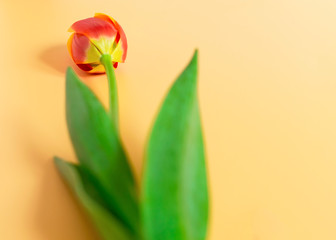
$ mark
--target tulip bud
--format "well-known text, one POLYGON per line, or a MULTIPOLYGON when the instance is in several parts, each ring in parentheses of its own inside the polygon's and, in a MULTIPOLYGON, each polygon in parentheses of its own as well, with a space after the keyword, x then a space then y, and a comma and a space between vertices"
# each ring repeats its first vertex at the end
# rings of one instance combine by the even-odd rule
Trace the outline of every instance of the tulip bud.
POLYGON ((74 33, 70 37, 67 44, 70 55, 78 67, 87 72, 92 73, 104 73, 105 69, 101 62, 102 55, 107 54, 111 56, 112 63, 115 69, 119 62, 124 62, 127 54, 127 42, 125 34, 120 25, 112 18, 104 14, 98 13, 93 17, 81 20, 74 23, 69 30, 69 31, 74 33))

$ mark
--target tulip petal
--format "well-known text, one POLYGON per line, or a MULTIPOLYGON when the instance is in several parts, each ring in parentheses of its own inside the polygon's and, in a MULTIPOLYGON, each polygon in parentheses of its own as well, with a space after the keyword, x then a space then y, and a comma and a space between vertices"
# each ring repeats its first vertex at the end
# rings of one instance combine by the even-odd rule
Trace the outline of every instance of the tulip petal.
POLYGON ((89 73, 99 74, 101 73, 105 73, 105 69, 103 65, 100 64, 96 66, 91 70, 90 69, 89 73))
POLYGON ((100 60, 101 54, 94 44, 91 43, 89 39, 85 35, 77 33, 75 33, 70 36, 67 46, 68 44, 68 49, 73 59, 76 64, 95 63, 99 64, 100 60))
POLYGON ((73 53, 72 55, 72 44, 75 33, 73 33, 68 40, 67 45, 67 47, 71 57, 72 57, 73 53))
POLYGON ((92 17, 82 20, 76 22, 71 26, 70 31, 74 31, 77 33, 82 34, 88 37, 89 39, 96 47, 102 54, 112 54, 112 50, 117 36, 119 35, 116 28, 112 22, 97 18, 92 17))
POLYGON ((76 22, 71 26, 70 31, 73 31, 84 35, 91 39, 91 38, 98 39, 102 37, 103 36, 110 38, 114 38, 117 34, 117 30, 114 26, 114 25, 109 22, 102 19, 98 18, 91 17, 91 18, 84 19, 76 22))
POLYGON ((75 62, 76 63, 82 63, 85 61, 86 57, 86 52, 87 50, 90 46, 90 40, 84 35, 76 33, 75 33, 69 38, 68 43, 68 49, 70 53, 71 56, 75 62))
POLYGON ((112 60, 115 62, 124 62, 125 60, 126 55, 125 52, 126 52, 125 49, 123 49, 124 46, 122 42, 120 41, 119 41, 111 55, 112 60))
POLYGON ((115 41, 115 37, 112 38, 102 37, 98 39, 90 39, 90 40, 95 47, 103 54, 112 54, 112 50, 114 49, 115 41))
POLYGON ((114 28, 118 31, 119 35, 116 37, 116 41, 118 44, 115 51, 117 50, 117 52, 116 53, 112 53, 112 60, 118 62, 124 62, 126 58, 127 54, 127 41, 126 36, 122 28, 116 20, 115 20, 111 17, 105 14, 100 13, 96 13, 94 17, 94 18, 99 19, 101 19, 110 23, 113 24, 114 28), (114 54, 119 58, 118 60, 114 58, 113 57, 114 54))

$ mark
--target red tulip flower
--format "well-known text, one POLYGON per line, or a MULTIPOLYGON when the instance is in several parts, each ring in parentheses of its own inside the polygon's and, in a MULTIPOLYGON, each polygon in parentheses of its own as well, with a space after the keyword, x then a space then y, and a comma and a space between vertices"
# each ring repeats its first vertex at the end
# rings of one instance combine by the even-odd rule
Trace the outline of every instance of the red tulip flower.
POLYGON ((105 69, 102 60, 102 56, 110 56, 110 59, 115 69, 119 62, 124 62, 127 54, 127 42, 125 34, 120 25, 112 18, 104 14, 97 13, 94 17, 81 20, 74 23, 69 30, 72 34, 68 41, 68 49, 72 58, 79 68, 90 73, 104 73, 105 69))

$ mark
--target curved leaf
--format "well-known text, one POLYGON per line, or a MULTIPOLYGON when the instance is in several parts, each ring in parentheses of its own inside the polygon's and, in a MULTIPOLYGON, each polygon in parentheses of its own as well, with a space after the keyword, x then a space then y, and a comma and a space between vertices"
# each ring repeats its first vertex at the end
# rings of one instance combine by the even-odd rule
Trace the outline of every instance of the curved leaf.
POLYGON ((191 61, 187 67, 178 78, 167 95, 156 120, 147 147, 143 185, 143 211, 145 234, 147 240, 201 240, 205 239, 208 217, 208 200, 206 171, 203 142, 197 96, 197 50, 191 61))
POLYGON ((67 124, 72 142, 81 167, 91 174, 92 178, 95 182, 95 186, 104 200, 105 206, 130 229, 135 233, 139 231, 139 214, 137 194, 134 178, 124 151, 122 147, 117 129, 113 124, 102 104, 88 87, 80 81, 71 68, 68 68, 66 78, 66 108, 67 124))
POLYGON ((59 158, 55 157, 55 164, 62 175, 80 202, 91 218, 91 219, 99 231, 104 240, 112 240, 116 239, 121 240, 130 240, 134 239, 131 235, 118 219, 114 216, 106 209, 101 206, 92 196, 96 194, 90 191, 96 189, 91 185, 91 181, 86 177, 84 173, 79 166, 65 161, 59 158))

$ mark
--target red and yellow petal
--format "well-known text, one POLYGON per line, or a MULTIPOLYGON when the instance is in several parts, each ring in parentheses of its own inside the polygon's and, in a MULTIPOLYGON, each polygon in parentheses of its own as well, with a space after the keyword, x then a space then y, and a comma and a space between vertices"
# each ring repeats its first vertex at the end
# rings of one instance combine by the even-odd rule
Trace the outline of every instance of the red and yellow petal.
POLYGON ((103 54, 112 54, 113 49, 114 49, 115 42, 115 38, 112 38, 102 37, 98 39, 90 39, 90 40, 95 47, 103 54))
POLYGON ((78 66, 80 68, 85 71, 90 72, 94 69, 99 65, 100 65, 100 60, 101 54, 85 35, 77 33, 73 33, 69 39, 67 44, 69 52, 71 56, 74 61, 78 66))
POLYGON ((114 49, 114 50, 111 55, 112 61, 117 62, 124 62, 125 60, 126 54, 125 54, 127 50, 123 49, 124 46, 120 40, 119 42, 114 49))
POLYGON ((87 63, 89 64, 77 64, 78 67, 84 71, 89 73, 96 74, 105 73, 105 69, 103 65, 101 64, 91 64, 87 63))
POLYGON ((85 61, 86 57, 86 52, 87 50, 90 46, 90 40, 84 35, 76 33, 72 34, 68 41, 68 44, 67 44, 69 52, 75 63, 82 63, 85 61))
POLYGON ((122 28, 116 20, 115 20, 111 17, 105 14, 100 13, 96 13, 94 17, 94 18, 99 19, 101 19, 112 24, 118 32, 119 33, 115 40, 117 43, 116 49, 112 52, 112 60, 116 62, 124 62, 126 58, 127 54, 127 41, 126 36, 122 28), (113 55, 115 56, 113 59, 113 55))
POLYGON ((101 64, 93 66, 92 70, 89 71, 89 73, 99 74, 101 73, 105 73, 105 69, 103 65, 101 64))
POLYGON ((81 20, 74 23, 69 30, 69 31, 73 31, 84 35, 91 39, 91 38, 98 39, 104 36, 110 38, 115 38, 118 32, 114 25, 102 19, 98 18, 91 17, 86 19, 81 20))

